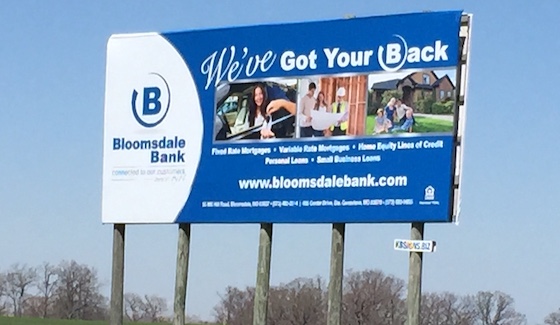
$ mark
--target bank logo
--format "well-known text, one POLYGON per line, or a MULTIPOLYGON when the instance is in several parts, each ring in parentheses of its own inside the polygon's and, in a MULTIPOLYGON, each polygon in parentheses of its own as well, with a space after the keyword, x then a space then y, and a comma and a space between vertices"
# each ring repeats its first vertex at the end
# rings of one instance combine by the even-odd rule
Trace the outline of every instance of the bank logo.
POLYGON ((429 201, 434 200, 435 198, 435 191, 434 187, 430 186, 429 186, 425 188, 424 195, 424 200, 429 201))
POLYGON ((149 128, 155 127, 163 121, 169 111, 171 95, 167 81, 160 74, 152 72, 148 74, 141 84, 146 86, 134 88, 132 94, 132 111, 135 118, 138 123, 143 126, 149 128))
POLYGON ((399 34, 392 35, 396 38, 396 42, 389 43, 385 46, 379 46, 378 51, 378 62, 382 69, 389 72, 394 72, 399 70, 407 63, 412 63, 440 61, 448 61, 448 57, 447 53, 448 45, 443 44, 441 40, 436 40, 433 45, 430 45, 422 47, 409 47, 405 39, 399 34))

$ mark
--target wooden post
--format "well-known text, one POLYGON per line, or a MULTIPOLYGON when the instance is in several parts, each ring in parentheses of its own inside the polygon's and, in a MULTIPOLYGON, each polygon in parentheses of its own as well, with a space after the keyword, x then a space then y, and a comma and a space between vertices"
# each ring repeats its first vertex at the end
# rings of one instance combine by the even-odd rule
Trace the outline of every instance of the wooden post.
MULTIPOLYGON (((419 325, 419 320, 421 301, 422 264, 423 252, 410 252, 409 261, 409 275, 408 284, 407 303, 408 325, 419 325)), ((424 223, 412 223, 411 232, 411 240, 423 240, 424 234, 424 223)))
POLYGON ((342 318, 341 310, 342 304, 343 274, 344 246, 345 228, 345 224, 341 223, 334 223, 332 229, 331 255, 330 270, 330 278, 328 290, 328 304, 327 325, 340 325, 342 318))
POLYGON ((183 223, 179 224, 177 257, 176 272, 176 279, 174 305, 174 312, 173 325, 185 325, 186 307, 186 296, 188 272, 188 267, 190 247, 191 227, 191 223, 183 223))
POLYGON ((271 252, 272 240, 272 233, 273 227, 272 223, 261 223, 259 242, 259 247, 257 271, 257 279, 255 293, 253 316, 253 325, 267 325, 267 312, 269 291, 270 279, 271 252))
POLYGON ((111 295, 110 316, 110 325, 123 325, 123 308, 124 286, 124 250, 125 228, 125 224, 114 224, 113 237, 112 275, 111 295))

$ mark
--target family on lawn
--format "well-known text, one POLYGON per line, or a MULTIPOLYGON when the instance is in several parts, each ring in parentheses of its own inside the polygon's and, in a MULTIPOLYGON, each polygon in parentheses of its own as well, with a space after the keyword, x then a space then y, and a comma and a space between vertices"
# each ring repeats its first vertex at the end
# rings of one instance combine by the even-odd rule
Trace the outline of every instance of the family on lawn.
POLYGON ((412 127, 415 123, 413 112, 412 108, 407 106, 398 98, 391 98, 385 107, 377 109, 377 114, 375 118, 375 125, 373 134, 377 134, 393 132, 412 132, 412 127))

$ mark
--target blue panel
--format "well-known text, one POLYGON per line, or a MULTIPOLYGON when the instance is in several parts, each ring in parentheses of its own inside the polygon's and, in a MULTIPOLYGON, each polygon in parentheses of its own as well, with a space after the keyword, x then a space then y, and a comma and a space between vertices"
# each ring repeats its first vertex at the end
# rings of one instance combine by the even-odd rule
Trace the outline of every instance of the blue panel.
POLYGON ((439 12, 292 24, 253 26, 223 29, 168 33, 164 35, 180 53, 194 76, 198 91, 205 125, 201 159, 191 192, 176 222, 237 223, 260 222, 288 223, 433 222, 446 222, 450 221, 454 135, 452 131, 440 133, 392 134, 375 137, 369 136, 313 139, 279 139, 267 141, 214 141, 214 127, 216 112, 216 87, 222 82, 255 81, 273 77, 290 78, 368 74, 416 69, 425 70, 458 66, 460 12, 439 12))

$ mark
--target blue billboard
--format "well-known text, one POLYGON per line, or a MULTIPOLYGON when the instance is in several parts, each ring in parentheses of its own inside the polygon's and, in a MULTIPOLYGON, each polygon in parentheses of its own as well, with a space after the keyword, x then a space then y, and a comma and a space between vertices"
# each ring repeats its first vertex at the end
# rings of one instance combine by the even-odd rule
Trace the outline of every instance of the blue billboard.
POLYGON ((315 223, 452 222, 456 195, 454 190, 457 158, 459 79, 462 50, 459 34, 462 11, 448 11, 312 22, 159 33, 115 35, 108 41, 103 166, 103 223, 315 223))

